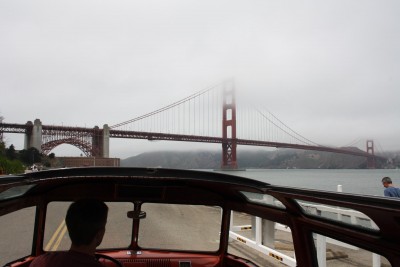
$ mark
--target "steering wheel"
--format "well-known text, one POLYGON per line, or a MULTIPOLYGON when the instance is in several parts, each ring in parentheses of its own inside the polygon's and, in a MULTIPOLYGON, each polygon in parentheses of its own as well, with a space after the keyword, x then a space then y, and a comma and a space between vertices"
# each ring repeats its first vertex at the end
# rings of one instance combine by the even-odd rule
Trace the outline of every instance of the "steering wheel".
POLYGON ((122 263, 116 259, 107 255, 103 254, 96 253, 95 256, 96 259, 98 260, 102 258, 108 260, 112 262, 117 266, 120 267, 124 267, 122 263))

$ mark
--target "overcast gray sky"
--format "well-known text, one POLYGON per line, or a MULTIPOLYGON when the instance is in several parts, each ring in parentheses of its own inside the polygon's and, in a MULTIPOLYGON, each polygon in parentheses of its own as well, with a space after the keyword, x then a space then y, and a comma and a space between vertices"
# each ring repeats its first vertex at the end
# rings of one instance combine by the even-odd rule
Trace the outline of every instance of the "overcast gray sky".
MULTIPOLYGON (((293 129, 314 142, 335 146, 342 146, 359 139, 363 148, 366 139, 374 139, 379 151, 400 150, 400 15, 400 1, 381 0, 284 1, 270 0, 177 0, 115 1, 81 0, 77 1, 1 0, 0 5, 0 114, 9 123, 21 123, 40 118, 43 124, 50 124, 89 127, 106 124, 112 125, 160 108, 228 77, 234 77, 237 89, 262 101, 265 107, 293 129)), ((124 158, 138 153, 160 149, 188 149, 188 145, 174 142, 154 142, 131 140, 111 140, 111 156, 124 158)), ((64 145, 55 149, 57 155, 80 155, 78 149, 64 145)), ((20 150, 23 145, 23 135, 5 135, 8 145, 12 143, 20 150)), ((191 148, 211 148, 219 149, 220 145, 192 144, 191 148)))

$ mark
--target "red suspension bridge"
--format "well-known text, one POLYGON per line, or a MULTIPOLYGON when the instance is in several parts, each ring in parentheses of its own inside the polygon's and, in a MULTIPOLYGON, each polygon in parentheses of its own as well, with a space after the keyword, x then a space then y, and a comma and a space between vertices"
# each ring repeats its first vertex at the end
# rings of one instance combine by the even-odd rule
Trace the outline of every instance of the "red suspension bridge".
POLYGON ((338 148, 319 145, 302 136, 290 128, 271 113, 261 107, 256 107, 237 100, 232 82, 224 84, 210 87, 155 111, 111 126, 105 124, 102 129, 98 127, 90 128, 47 125, 43 125, 38 118, 33 123, 29 121, 25 124, 0 123, 0 138, 5 133, 18 133, 25 134, 25 148, 34 147, 45 154, 49 154, 51 150, 62 144, 70 144, 80 149, 86 156, 103 157, 109 157, 109 138, 120 138, 193 142, 216 143, 222 144, 222 158, 221 169, 234 169, 238 168, 237 155, 237 145, 259 146, 322 151, 365 157, 369 168, 375 168, 374 144, 372 140, 366 140, 366 152, 347 147, 343 148, 338 148))

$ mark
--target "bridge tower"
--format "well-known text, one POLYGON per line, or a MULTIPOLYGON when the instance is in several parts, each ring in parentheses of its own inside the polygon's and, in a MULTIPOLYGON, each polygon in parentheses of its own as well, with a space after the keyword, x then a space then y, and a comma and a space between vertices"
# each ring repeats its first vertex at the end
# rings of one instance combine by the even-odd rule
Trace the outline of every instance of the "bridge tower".
POLYGON ((223 93, 223 102, 222 131, 223 136, 222 147, 222 160, 221 169, 238 169, 237 160, 237 155, 236 150, 237 146, 236 139, 236 108, 234 88, 232 84, 231 89, 224 88, 223 93))
POLYGON ((376 167, 375 163, 374 148, 374 144, 373 140, 367 140, 366 143, 366 148, 367 154, 369 154, 372 156, 367 157, 367 168, 370 169, 375 169, 376 167))

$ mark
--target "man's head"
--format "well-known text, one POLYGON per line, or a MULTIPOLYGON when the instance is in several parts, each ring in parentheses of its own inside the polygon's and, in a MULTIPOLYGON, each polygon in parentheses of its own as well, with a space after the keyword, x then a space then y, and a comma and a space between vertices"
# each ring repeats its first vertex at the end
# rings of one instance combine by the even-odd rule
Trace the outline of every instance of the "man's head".
POLYGON ((385 188, 389 187, 392 183, 392 181, 390 177, 386 177, 382 178, 382 183, 385 188))
POLYGON ((100 245, 105 231, 105 227, 107 220, 108 208, 106 204, 101 201, 93 199, 83 199, 75 202, 71 204, 67 212, 66 219, 66 223, 69 234, 73 245, 78 246, 89 245, 93 242, 95 242, 96 246, 100 245))

